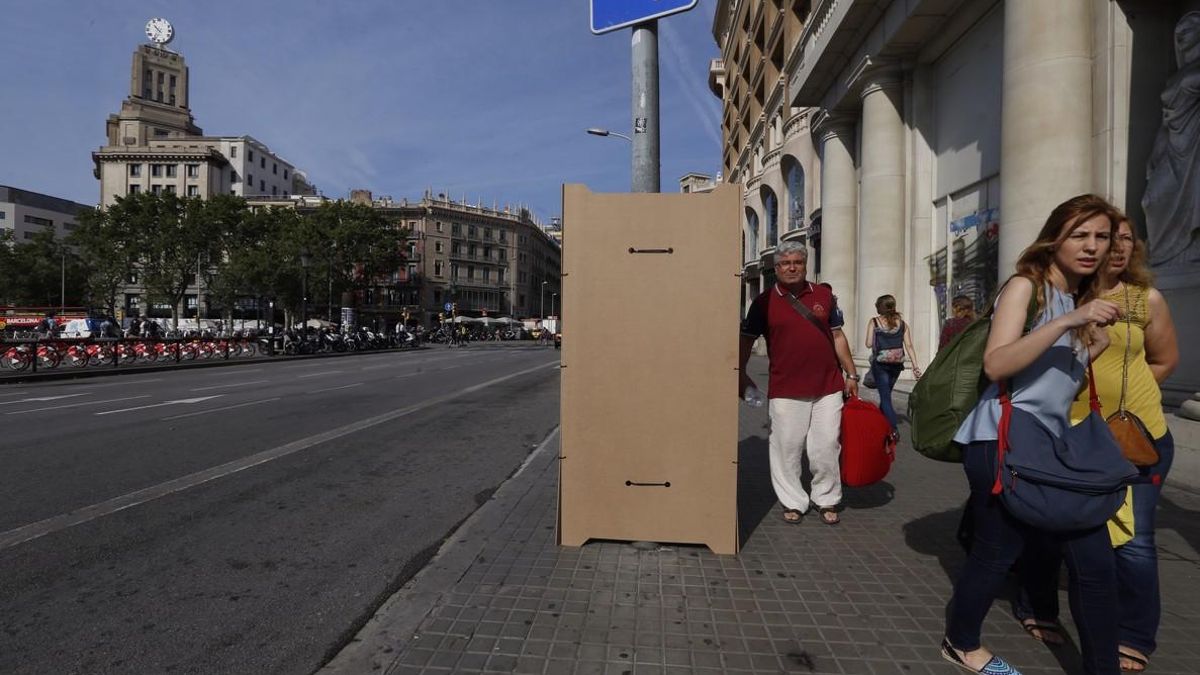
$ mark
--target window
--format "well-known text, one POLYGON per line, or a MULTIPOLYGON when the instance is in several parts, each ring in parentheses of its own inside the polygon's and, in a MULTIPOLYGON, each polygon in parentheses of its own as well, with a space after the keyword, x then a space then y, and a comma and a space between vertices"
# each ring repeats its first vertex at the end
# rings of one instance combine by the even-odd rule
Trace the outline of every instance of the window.
POLYGON ((474 266, 468 265, 467 270, 467 278, 472 279, 476 278, 476 270, 474 266))
POLYGON ((259 181, 259 189, 260 191, 265 193, 265 182, 262 178, 259 181))
POLYGON ((443 242, 439 241, 438 241, 436 242, 435 243, 435 252, 438 253, 442 253, 444 249, 444 247, 443 242))
POLYGON ((506 250, 507 249, 501 248, 498 250, 499 256, 500 261, 504 261, 507 259, 506 250))
POLYGON ((176 185, 166 185, 164 189, 166 194, 176 194, 176 185))
POLYGON ((498 238, 500 242, 504 243, 507 241, 506 232, 507 231, 502 230, 499 232, 499 236, 498 238))
POLYGON ((246 177, 246 181, 248 185, 251 190, 253 189, 254 181, 252 174, 247 174, 246 177))
POLYGON ((492 257, 491 252, 491 248, 487 246, 483 247, 483 257, 490 260, 492 257))
POLYGON ((152 177, 162 177, 163 173, 163 164, 151 164, 150 167, 152 177))
POLYGON ((472 225, 470 226, 469 227, 469 236, 472 237, 477 237, 478 235, 476 226, 472 225))
POLYGON ((140 164, 129 164, 129 176, 134 177, 140 177, 141 173, 142 165, 140 164))
POLYGON ((492 239, 493 233, 491 228, 486 228, 485 231, 485 238, 488 239, 492 239))
POLYGON ((188 185, 187 188, 187 197, 199 197, 199 187, 195 185, 188 185))
POLYGON ((439 260, 434 262, 434 272, 435 276, 442 276, 443 272, 443 262, 439 260))
POLYGON ((126 306, 127 310, 136 310, 141 308, 141 299, 139 295, 131 294, 126 294, 126 306))
POLYGON ((273 195, 277 195, 277 186, 275 186, 273 185, 271 190, 272 194, 273 195))
POLYGON ((452 235, 457 235, 461 236, 462 233, 460 224, 456 223, 452 225, 452 235))
POLYGON ((230 177, 231 183, 236 183, 240 182, 240 178, 239 174, 235 171, 231 171, 230 177))
POLYGON ((31 224, 49 227, 53 227, 53 220, 30 215, 24 215, 24 222, 27 224, 31 224))
POLYGON ((252 149, 248 149, 247 154, 247 161, 252 162, 253 162, 254 158, 254 153, 252 149))
POLYGON ((475 244, 470 244, 468 253, 470 257, 474 258, 477 254, 477 248, 475 244))
POLYGON ((283 177, 285 180, 289 179, 289 169, 285 168, 283 173, 283 177))
POLYGON ((0 211, 0 220, 4 220, 8 217, 7 216, 6 212, 2 211, 0 211))
POLYGON ((459 267, 456 263, 451 263, 451 279, 459 279, 459 267))
POLYGON ((165 166, 166 170, 166 177, 177 177, 178 165, 174 164, 169 164, 165 166))
POLYGON ((273 162, 272 171, 273 174, 277 175, 278 173, 278 168, 277 163, 273 162))
POLYGON ((455 241, 452 245, 452 255, 456 256, 461 254, 461 245, 455 241))
POLYGON ((443 226, 442 222, 438 221, 435 222, 436 230, 436 231, 440 233, 443 232, 443 226))
POLYGON ((34 235, 35 234, 31 231, 25 231, 23 235, 23 238, 27 240, 32 239, 33 239, 34 235))
POLYGON ((506 280, 506 276, 507 268, 500 268, 497 270, 498 274, 498 282, 503 284, 506 280))
POLYGON ((135 195, 140 193, 140 186, 136 184, 132 184, 128 186, 128 195, 135 195))
POLYGON ((234 145, 231 148, 230 157, 233 158, 237 158, 238 154, 238 146, 234 145))
POLYGON ((157 184, 153 184, 155 185, 151 185, 151 194, 158 195, 162 193, 162 186, 157 184))
POLYGON ((154 137, 159 138, 164 138, 168 136, 169 132, 163 129, 155 128, 154 131, 154 137))
POLYGON ((134 271, 130 271, 127 277, 127 283, 131 285, 135 285, 139 283, 139 276, 137 270, 132 270, 134 271))
POLYGON ((265 168, 265 157, 261 156, 260 157, 260 168, 266 169, 265 168))
POLYGON ((186 173, 187 177, 192 178, 199 178, 200 174, 200 164, 187 164, 186 167, 186 173))

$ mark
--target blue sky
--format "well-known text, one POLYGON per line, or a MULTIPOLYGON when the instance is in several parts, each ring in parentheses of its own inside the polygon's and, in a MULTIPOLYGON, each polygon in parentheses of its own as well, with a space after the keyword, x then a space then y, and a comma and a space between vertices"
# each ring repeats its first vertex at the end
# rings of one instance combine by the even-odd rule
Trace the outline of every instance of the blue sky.
MULTIPOLYGON (((177 33, 170 47, 186 56, 191 76, 191 105, 197 124, 209 135, 252 135, 305 171, 327 197, 341 197, 357 186, 395 197, 419 197, 427 187, 470 202, 526 204, 544 221, 559 213, 561 183, 584 183, 595 191, 618 192, 630 189, 629 144, 621 139, 588 136, 583 130, 594 125, 628 133, 630 124, 630 30, 595 36, 589 31, 589 0, 273 0, 269 1, 225 0, 0 0, 4 27, 0 48, 0 129, 6 130, 0 150, 0 183, 91 204, 100 198, 89 154, 104 143, 105 120, 128 94, 131 53, 145 40, 144 24, 152 15, 170 19, 177 33)), ((710 31, 716 0, 701 0, 695 9, 659 21, 663 191, 675 191, 678 177, 692 171, 714 174, 720 165, 720 103, 707 88, 708 62, 719 55, 710 31)))

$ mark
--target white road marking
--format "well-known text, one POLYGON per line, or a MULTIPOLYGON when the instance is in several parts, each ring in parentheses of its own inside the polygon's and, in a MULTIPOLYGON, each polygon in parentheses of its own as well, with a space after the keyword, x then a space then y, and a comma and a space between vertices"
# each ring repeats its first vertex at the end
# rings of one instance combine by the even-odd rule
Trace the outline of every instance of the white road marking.
POLYGON ((129 400, 146 398, 151 395, 142 395, 125 397, 95 401, 91 401, 32 409, 28 410, 16 411, 6 413, 6 415, 16 415, 20 414, 62 409, 101 404, 129 400))
POLYGON ((159 421, 167 421, 196 416, 218 412, 237 408, 246 407, 263 403, 280 400, 281 397, 275 397, 248 402, 227 406, 188 413, 163 418, 159 421))
POLYGON ((117 378, 119 381, 107 384, 93 384, 85 385, 91 388, 109 387, 118 386, 127 386, 148 383, 158 382, 163 380, 163 378, 155 378, 138 380, 126 381, 121 378, 117 378))
POLYGON ((221 388, 237 387, 269 382, 269 380, 256 380, 246 382, 232 383, 220 385, 215 385, 189 389, 193 392, 203 391, 221 388))
POLYGON ((297 379, 302 379, 327 375, 341 373, 344 371, 340 370, 334 370, 332 371, 327 371, 297 376, 296 380, 297 379))
POLYGON ((311 394, 351 388, 360 386, 364 383, 361 382, 353 384, 326 388, 310 391, 305 393, 311 394))
POLYGON ((240 368, 236 368, 227 370, 219 369, 224 371, 223 372, 205 373, 213 376, 230 375, 238 375, 253 372, 260 372, 264 369, 258 368, 244 370, 240 368))
POLYGON ((388 412, 321 433, 294 441, 277 447, 88 506, 0 533, 0 551, 78 525, 140 505, 153 500, 207 483, 345 436, 404 417, 515 378, 558 365, 556 361, 512 373, 407 407, 388 412))
POLYGON ((92 392, 83 392, 81 393, 52 396, 37 397, 11 401, 2 402, 0 405, 7 405, 31 402, 43 402, 67 398, 71 398, 88 394, 92 392))
POLYGON ((158 407, 182 404, 194 404, 222 396, 223 394, 214 395, 194 398, 173 400, 160 403, 143 406, 94 413, 94 415, 100 416, 128 412, 158 407))
POLYGON ((401 379, 416 376, 421 374, 423 373, 419 372, 417 373, 412 373, 395 376, 394 380, 395 379, 401 379))

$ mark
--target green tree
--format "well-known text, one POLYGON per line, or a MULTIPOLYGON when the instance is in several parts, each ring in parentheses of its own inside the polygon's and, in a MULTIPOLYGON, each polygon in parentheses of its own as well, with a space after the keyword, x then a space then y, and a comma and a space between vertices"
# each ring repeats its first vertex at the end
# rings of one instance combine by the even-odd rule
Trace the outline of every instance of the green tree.
POLYGON ((0 255, 0 267, 3 271, 0 287, 8 304, 56 307, 62 304, 74 306, 82 304, 82 273, 78 258, 65 244, 57 239, 53 230, 43 229, 34 232, 31 238, 12 244, 10 235, 0 246, 4 251, 0 255))
POLYGON ((119 304, 119 294, 137 265, 138 245, 136 231, 130 229, 130 219, 121 215, 127 207, 118 198, 118 203, 108 210, 93 209, 80 213, 77 219, 78 227, 68 239, 68 243, 76 248, 82 267, 84 294, 86 304, 105 308, 109 314, 114 315, 119 304))
POLYGON ((306 218, 311 222, 304 235, 304 242, 314 259, 314 271, 322 271, 328 287, 326 292, 337 298, 345 291, 362 291, 369 288, 388 287, 392 285, 391 275, 405 264, 404 248, 408 234, 404 228, 370 206, 339 200, 322 204, 316 211, 306 218))

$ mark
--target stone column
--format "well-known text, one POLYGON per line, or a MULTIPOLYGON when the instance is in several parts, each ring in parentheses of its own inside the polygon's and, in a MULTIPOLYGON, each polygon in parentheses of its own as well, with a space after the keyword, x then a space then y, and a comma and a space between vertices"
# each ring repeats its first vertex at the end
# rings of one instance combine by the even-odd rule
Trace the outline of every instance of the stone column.
MULTIPOLYGON (((861 324, 874 313, 874 301, 883 294, 895 295, 902 303, 909 300, 903 297, 905 286, 905 130, 902 112, 902 81, 900 71, 893 69, 879 69, 865 75, 862 92, 861 209, 858 304, 861 324)), ((853 345, 855 352, 865 351, 865 347, 857 340, 853 345)))
POLYGON ((858 189, 853 150, 856 127, 852 118, 822 113, 813 123, 813 134, 822 144, 821 178, 822 236, 820 281, 831 283, 846 319, 845 334, 853 346, 856 342, 859 319, 857 311, 857 215, 858 189))
POLYGON ((1033 242, 1052 209, 1064 200, 1092 190, 1092 4, 1089 0, 1006 0, 1004 7, 1003 105, 1001 127, 1001 226, 999 236, 999 276, 1002 281, 1011 274, 1020 252, 1033 242))

